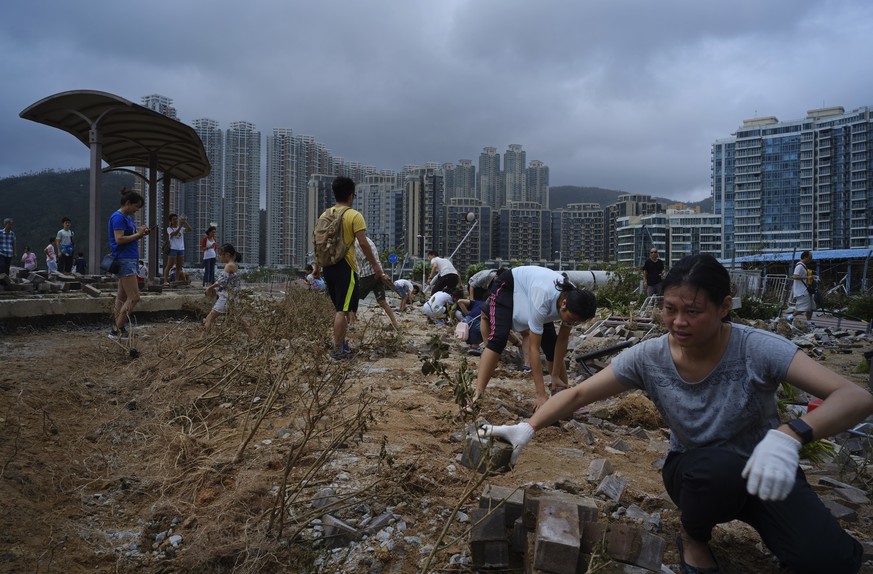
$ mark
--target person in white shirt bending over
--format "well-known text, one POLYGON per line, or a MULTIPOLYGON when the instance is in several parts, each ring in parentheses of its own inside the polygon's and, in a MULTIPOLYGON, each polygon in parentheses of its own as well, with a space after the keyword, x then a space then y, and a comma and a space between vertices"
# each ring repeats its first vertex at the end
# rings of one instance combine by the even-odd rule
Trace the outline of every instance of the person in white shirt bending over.
POLYGON ((450 293, 458 286, 460 279, 457 270, 449 259, 440 257, 436 251, 431 250, 426 254, 431 264, 431 272, 428 280, 428 284, 437 275, 437 279, 433 286, 432 292, 444 291, 450 293))

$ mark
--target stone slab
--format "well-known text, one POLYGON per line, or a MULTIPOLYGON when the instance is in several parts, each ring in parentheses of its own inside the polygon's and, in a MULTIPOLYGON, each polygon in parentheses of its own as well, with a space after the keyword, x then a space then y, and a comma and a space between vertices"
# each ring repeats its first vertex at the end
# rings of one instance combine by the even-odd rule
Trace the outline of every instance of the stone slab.
POLYGON ((511 527, 515 522, 522 515, 524 503, 524 490, 509 488, 488 484, 484 488, 479 500, 479 504, 480 508, 489 509, 493 509, 501 505, 505 508, 506 526, 511 527))
POLYGON ((558 491, 546 491, 536 487, 527 487, 524 492, 524 507, 522 516, 526 529, 533 531, 536 527, 536 521, 539 510, 540 499, 552 499, 565 504, 574 504, 577 508, 580 524, 587 522, 596 522, 599 518, 599 509, 597 505, 597 501, 591 498, 578 496, 558 491))
POLYGON ((613 468, 608 459, 593 459, 589 465, 588 473, 588 481, 600 483, 606 476, 613 474, 613 468))
POLYGON ((466 437, 460 464, 468 468, 483 472, 501 472, 509 470, 510 461, 513 449, 512 445, 501 440, 482 437, 472 433, 466 437))
POLYGON ((622 495, 628 483, 628 480, 614 475, 605 476, 596 489, 594 495, 602 494, 617 503, 619 503, 622 495))
POLYGON ((505 520, 505 513, 502 506, 491 512, 485 509, 477 508, 472 509, 470 516, 473 524, 470 537, 471 555, 474 569, 496 569, 507 568, 510 562, 509 549, 509 543, 506 535, 505 520))
POLYGON ((602 542, 608 554, 615 560, 655 571, 660 571, 666 544, 663 539, 639 527, 617 523, 584 523, 581 538, 581 552, 592 553, 602 542))
POLYGON ((540 499, 537 517, 536 534, 533 564, 535 568, 558 574, 574 574, 578 563, 581 535, 579 525, 579 515, 576 505, 553 499, 540 499))

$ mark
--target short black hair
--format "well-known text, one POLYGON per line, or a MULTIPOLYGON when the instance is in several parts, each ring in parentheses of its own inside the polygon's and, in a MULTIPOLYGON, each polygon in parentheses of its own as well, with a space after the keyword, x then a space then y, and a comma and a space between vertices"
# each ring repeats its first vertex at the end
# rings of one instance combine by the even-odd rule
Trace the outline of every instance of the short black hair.
POLYGON ((332 189, 336 202, 347 202, 349 198, 355 193, 355 184, 352 179, 344 176, 337 176, 332 183, 332 189))
POLYGON ((804 250, 801 254, 800 258, 803 259, 804 259, 811 256, 811 252, 808 250, 804 250))
POLYGON ((725 298, 731 294, 731 281, 729 273, 721 263, 713 256, 709 254, 697 254, 686 256, 679 260, 670 270, 663 281, 663 290, 682 285, 688 285, 693 288, 701 290, 705 293, 707 298, 716 305, 721 305, 725 298))
POLYGON ((122 206, 126 204, 138 204, 143 207, 144 201, 143 196, 136 192, 124 187, 121 191, 121 196, 120 205, 122 206))
POLYGON ((427 255, 431 256, 431 255, 435 257, 439 257, 439 253, 435 250, 429 250, 427 253, 427 255))

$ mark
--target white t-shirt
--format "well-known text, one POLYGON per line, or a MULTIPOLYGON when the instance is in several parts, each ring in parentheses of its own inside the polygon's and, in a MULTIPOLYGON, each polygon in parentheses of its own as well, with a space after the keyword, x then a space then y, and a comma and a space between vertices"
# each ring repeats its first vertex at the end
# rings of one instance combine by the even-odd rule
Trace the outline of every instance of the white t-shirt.
POLYGON ((449 274, 458 274, 457 270, 449 259, 445 258, 438 257, 434 257, 431 261, 431 266, 436 265, 438 272, 438 276, 442 277, 449 274))
MULTIPOLYGON (((797 297, 803 296, 808 294, 807 285, 807 281, 805 280, 794 279, 792 286, 792 296, 796 298, 797 297)), ((806 277, 808 275, 806 266, 802 262, 798 262, 794 269, 793 274, 795 276, 802 276, 806 277)))
POLYGON ((422 307, 422 311, 427 317, 434 318, 444 315, 446 312, 447 307, 453 303, 452 296, 446 292, 440 291, 441 292, 434 293, 422 307))
POLYGON ((533 266, 523 266, 512 269, 512 273, 514 285, 513 298, 513 331, 523 331, 529 329, 533 333, 539 335, 543 334, 543 325, 561 319, 556 305, 561 292, 556 287, 556 281, 563 282, 563 276, 555 271, 543 267, 533 266))
POLYGON ((217 242, 215 239, 211 239, 207 237, 205 240, 205 244, 206 248, 203 253, 203 258, 204 260, 217 258, 216 250, 217 246, 217 242))
POLYGON ((411 293, 413 289, 413 285, 410 280, 404 279, 400 279, 394 282, 395 288, 402 289, 408 293, 411 293))
POLYGON ((471 287, 476 287, 482 289, 486 289, 495 277, 497 273, 497 269, 485 269, 473 274, 469 279, 467 284, 471 287))
POLYGON ((167 227, 167 233, 169 237, 170 249, 177 250, 184 250, 184 235, 185 231, 186 231, 184 227, 179 227, 177 236, 174 236, 171 234, 177 230, 171 227, 167 227))

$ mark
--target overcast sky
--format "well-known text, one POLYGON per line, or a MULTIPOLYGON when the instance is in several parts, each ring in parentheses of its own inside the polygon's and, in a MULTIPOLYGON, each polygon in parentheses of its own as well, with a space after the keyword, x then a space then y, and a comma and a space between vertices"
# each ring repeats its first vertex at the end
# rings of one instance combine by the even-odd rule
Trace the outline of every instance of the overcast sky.
POLYGON ((265 138, 276 126, 313 136, 338 156, 382 169, 400 170, 406 163, 475 161, 484 146, 494 146, 502 154, 510 144, 522 144, 529 160, 540 159, 550 167, 551 185, 588 185, 694 201, 709 195, 710 144, 733 133, 745 119, 773 115, 784 121, 801 118, 813 107, 842 106, 849 110, 873 104, 873 2, 866 0, 585 0, 154 0, 139 3, 102 0, 29 0, 5 3, 0 28, 0 177, 36 170, 87 167, 88 150, 67 133, 18 118, 22 109, 51 94, 74 89, 104 90, 138 103, 143 95, 156 93, 172 98, 181 120, 215 118, 224 130, 231 121, 253 121, 265 138))

